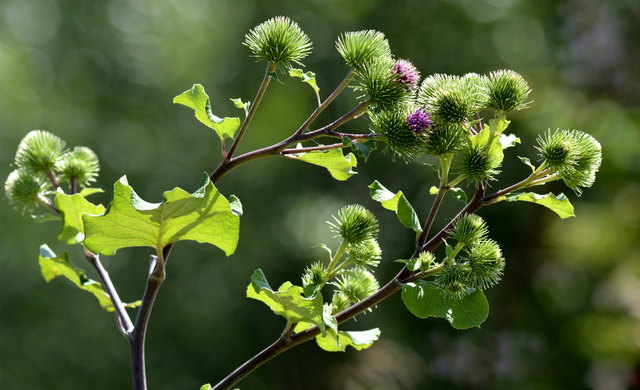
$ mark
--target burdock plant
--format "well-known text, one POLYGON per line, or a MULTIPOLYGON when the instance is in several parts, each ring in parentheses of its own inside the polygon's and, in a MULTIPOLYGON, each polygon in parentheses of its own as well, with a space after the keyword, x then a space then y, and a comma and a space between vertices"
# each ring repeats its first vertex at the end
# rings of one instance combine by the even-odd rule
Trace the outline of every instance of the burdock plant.
MULTIPOLYGON (((415 243, 401 260, 385 257, 377 239, 381 229, 375 214, 381 212, 353 203, 338 210, 329 227, 338 242, 334 245, 319 244, 325 250, 321 256, 311 253, 298 285, 287 280, 274 289, 261 269, 254 271, 246 290, 247 297, 262 302, 275 314, 283 318, 284 328, 270 345, 213 385, 206 384, 200 389, 231 389, 249 373, 276 356, 306 341, 315 340, 319 347, 330 352, 369 348, 381 335, 380 329, 345 330, 343 324, 400 291, 407 310, 421 318, 445 318, 457 330, 480 326, 488 315, 488 302, 483 291, 500 283, 507 262, 497 242, 490 238, 488 225, 477 213, 481 208, 501 202, 521 201, 538 204, 565 218, 574 216, 573 206, 564 194, 530 192, 532 188, 560 180, 577 193, 593 185, 602 159, 601 145, 589 134, 576 130, 547 131, 537 139, 538 166, 523 158, 533 173, 515 183, 500 187, 499 174, 506 154, 520 141, 517 135, 506 133, 510 123, 506 114, 528 107, 529 86, 522 76, 513 70, 500 70, 484 75, 473 73, 462 75, 434 74, 420 82, 420 71, 408 60, 395 58, 383 33, 372 30, 342 33, 336 40, 337 55, 346 63, 345 77, 323 100, 314 73, 292 68, 312 53, 310 40, 298 25, 286 17, 273 17, 248 32, 244 42, 253 57, 268 64, 253 102, 232 99, 245 114, 244 119, 216 114, 203 85, 197 84, 175 97, 174 102, 193 110, 197 121, 214 131, 220 141, 219 164, 201 179, 197 190, 191 193, 178 188, 164 192, 161 203, 148 203, 138 196, 124 176, 115 182, 109 207, 89 201, 99 174, 98 156, 82 145, 69 150, 62 139, 41 129, 27 133, 17 147, 14 169, 5 180, 5 194, 12 204, 36 218, 56 220, 61 244, 40 247, 39 265, 46 281, 61 275, 96 297, 101 307, 114 313, 118 329, 129 343, 134 390, 146 390, 145 337, 151 312, 167 274, 167 259, 180 255, 174 244, 185 239, 215 246, 228 256, 235 252, 239 237, 239 222, 243 208, 238 197, 222 194, 215 185, 239 166, 271 155, 324 167, 335 180, 344 181, 353 176, 357 165, 377 149, 397 164, 398 183, 419 181, 431 191, 408 198, 402 191, 391 191, 376 180, 369 187, 369 194, 381 207, 395 214, 402 230, 388 234, 410 234, 415 243), (289 136, 268 146, 241 154, 236 153, 273 77, 281 78, 286 71, 310 85, 318 105, 289 136), (103 257, 131 247, 147 247, 150 266, 142 299, 124 303, 103 264, 103 257), (315 120, 351 86, 353 108, 320 126, 315 120), (66 245, 79 245, 89 266, 94 268, 101 282, 91 281, 62 248, 66 245), (374 271, 379 263, 399 262, 397 274, 384 283, 379 283, 374 271), (464 202, 458 213, 445 218, 436 218, 445 196, 464 202), (405 163, 435 163, 437 175, 427 168, 422 175, 407 175, 405 163), (426 215, 418 215, 410 201, 424 202, 426 196, 433 196, 432 205, 426 215), (342 130, 343 125, 361 117, 360 132, 342 130), (448 221, 436 229, 437 221, 448 221)), ((162 369, 162 360, 154 359, 153 371, 162 369)))

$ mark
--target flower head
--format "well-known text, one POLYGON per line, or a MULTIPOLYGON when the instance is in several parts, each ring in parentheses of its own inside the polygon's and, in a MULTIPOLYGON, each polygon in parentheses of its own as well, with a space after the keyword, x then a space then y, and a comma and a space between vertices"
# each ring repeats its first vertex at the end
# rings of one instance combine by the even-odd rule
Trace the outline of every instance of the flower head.
POLYGON ((65 146, 65 142, 61 139, 53 134, 42 130, 33 130, 26 135, 19 144, 15 158, 15 162, 18 167, 37 172, 45 172, 51 169, 57 168, 60 162, 60 158, 64 151, 65 146))
POLYGON ((50 184, 43 175, 35 174, 25 168, 20 168, 11 172, 5 182, 4 188, 7 199, 16 207, 20 207, 25 210, 32 210, 40 203, 42 198, 48 194, 51 190, 50 184))
POLYGON ((406 89, 404 84, 398 81, 398 76, 393 73, 394 61, 389 57, 380 57, 364 64, 361 69, 357 71, 360 81, 360 85, 356 86, 356 90, 364 92, 363 98, 370 101, 377 109, 387 109, 393 106, 407 101, 411 98, 412 92, 406 89))
POLYGON ((456 221, 453 229, 449 231, 450 236, 459 242, 467 245, 471 245, 480 240, 488 233, 488 230, 485 221, 479 216, 475 214, 465 214, 456 221))
POLYGON ((78 146, 71 151, 66 153, 61 157, 60 170, 63 177, 67 180, 75 179, 80 185, 85 186, 94 181, 95 181, 99 171, 99 163, 98 158, 92 150, 86 147, 78 146))
POLYGON ((362 71, 367 63, 383 57, 390 57, 390 47, 383 33, 373 30, 363 30, 365 31, 347 32, 341 35, 336 42, 336 48, 340 54, 345 60, 348 66, 358 71, 362 71))
POLYGON ((499 173, 498 169, 501 164, 500 156, 495 153, 492 149, 485 145, 473 145, 462 151, 461 157, 457 163, 457 168, 460 174, 464 176, 471 181, 480 182, 492 179, 495 174, 499 173))
POLYGON ((487 84, 489 101, 487 106, 503 111, 510 111, 519 110, 527 107, 526 99, 531 91, 527 83, 521 75, 514 71, 510 70, 498 70, 489 74, 487 84))
POLYGON ((359 244, 350 246, 348 252, 350 260, 356 265, 364 267, 369 266, 376 267, 379 263, 382 253, 379 244, 375 238, 371 238, 359 244))
POLYGON ((470 278, 472 286, 483 290, 495 285, 500 281, 505 265, 505 260, 502 256, 502 252, 498 244, 494 241, 490 239, 483 239, 466 250, 467 254, 467 263, 470 269, 470 278))
POLYGON ((602 161, 602 149, 600 144, 595 138, 588 134, 577 130, 559 130, 553 131, 549 130, 542 136, 538 138, 538 150, 546 166, 557 172, 568 187, 572 189, 579 195, 582 193, 580 187, 590 187, 595 182, 595 174, 598 171, 602 161))
POLYGON ((379 288, 379 284, 373 274, 365 268, 359 267, 355 267, 344 272, 338 277, 336 281, 331 283, 337 288, 334 292, 332 303, 338 311, 342 310, 352 304, 360 301, 375 293, 379 288))
POLYGON ((405 160, 409 160, 424 153, 425 143, 426 139, 425 132, 419 133, 412 131, 408 122, 408 117, 412 108, 407 105, 399 104, 386 109, 375 111, 369 111, 370 119, 374 132, 381 134, 383 139, 389 150, 393 153, 395 157, 399 157, 405 160))
POLYGON ((435 277, 435 283, 439 286, 444 297, 456 300, 460 300, 474 291, 469 276, 470 271, 468 265, 464 264, 453 263, 445 266, 435 277))
POLYGON ((465 139, 463 129, 459 123, 453 123, 437 122, 432 125, 427 133, 427 137, 425 143, 425 149, 427 153, 438 156, 443 156, 459 150, 463 146, 465 139))
POLYGON ((417 95, 417 102, 427 110, 435 121, 449 123, 461 123, 465 121, 478 110, 477 104, 478 100, 479 86, 470 83, 469 79, 462 78, 458 76, 447 75, 443 74, 435 74, 423 80, 417 95))
POLYGON ((405 89, 410 90, 414 90, 416 87, 420 79, 420 73, 414 65, 407 60, 401 59, 396 61, 391 70, 391 73, 396 76, 396 81, 404 85, 405 89))
POLYGON ((424 110, 420 108, 411 114, 407 118, 407 123, 409 127, 413 132, 417 133, 421 133, 431 126, 432 121, 429 115, 424 110))
POLYGON ((246 36, 244 44, 252 51, 254 56, 260 59, 267 61, 276 65, 288 65, 292 62, 299 64, 301 60, 311 52, 312 45, 308 37, 295 22, 284 16, 278 16, 270 19, 262 23, 251 30, 246 36))
POLYGON ((338 212, 337 218, 334 216, 335 223, 329 223, 333 231, 346 242, 351 245, 358 245, 368 240, 376 238, 379 230, 377 218, 368 210, 360 205, 351 205, 341 208, 338 212))

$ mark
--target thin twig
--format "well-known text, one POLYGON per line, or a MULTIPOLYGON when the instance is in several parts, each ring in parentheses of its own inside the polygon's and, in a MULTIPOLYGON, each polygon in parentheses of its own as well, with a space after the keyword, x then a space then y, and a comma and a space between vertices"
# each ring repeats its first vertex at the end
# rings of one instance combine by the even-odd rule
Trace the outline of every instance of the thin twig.
POLYGON ((441 182, 435 199, 433 203, 421 234, 418 240, 418 246, 424 245, 439 209, 446 193, 449 189, 448 184, 448 178, 449 170, 452 160, 451 155, 446 157, 440 157, 441 173, 441 182))
POLYGON ((48 168, 45 172, 46 175, 49 180, 54 188, 55 189, 57 190, 60 186, 59 182, 55 174, 51 168, 48 168))
POLYGON ((99 255, 95 254, 84 247, 84 255, 97 272, 102 282, 103 287, 109 296, 114 307, 119 329, 125 337, 129 337, 134 328, 134 326, 110 278, 109 274, 100 262, 99 255))
POLYGON ((270 146, 255 150, 233 158, 229 160, 222 160, 216 169, 209 176, 211 181, 215 183, 219 181, 228 172, 238 166, 262 157, 277 155, 282 151, 296 144, 322 137, 360 139, 370 139, 378 136, 375 134, 352 134, 335 132, 334 130, 345 123, 361 114, 370 103, 363 102, 337 120, 319 129, 312 131, 299 134, 295 133, 286 139, 270 146))
POLYGON ((165 261, 163 251, 158 251, 158 256, 152 256, 151 262, 155 265, 149 276, 141 304, 137 315, 133 332, 130 335, 131 365, 134 390, 147 390, 146 378, 145 357, 145 339, 152 308, 161 286, 166 277, 165 266, 165 261))
POLYGON ((274 63, 269 63, 267 67, 266 71, 255 98, 249 110, 233 143, 224 157, 225 160, 230 160, 234 153, 245 133, 265 93, 276 67, 274 63))
POLYGON ((352 81, 355 76, 355 73, 353 69, 351 69, 344 79, 338 86, 314 111, 305 121, 298 129, 294 134, 301 134, 306 131, 313 122, 348 85, 352 81))

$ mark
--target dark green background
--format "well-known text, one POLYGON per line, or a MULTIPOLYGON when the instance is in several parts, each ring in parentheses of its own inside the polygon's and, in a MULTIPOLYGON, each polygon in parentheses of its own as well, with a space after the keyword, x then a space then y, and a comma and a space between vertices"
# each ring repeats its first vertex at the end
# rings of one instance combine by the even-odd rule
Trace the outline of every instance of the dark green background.
MULTIPOLYGON (((499 286, 488 291, 492 314, 480 330, 455 331, 443 320, 418 320, 406 311, 397 295, 345 326, 356 330, 379 325, 383 333, 380 341, 367 351, 329 354, 309 343, 276 358, 240 384, 241 389, 621 389, 638 387, 640 348, 640 193, 639 175, 640 9, 637 0, 456 0, 440 1, 324 0, 306 1, 124 0, 102 1, 54 0, 1 0, 0 5, 0 173, 3 178, 10 172, 16 145, 30 129, 46 129, 64 138, 71 145, 88 145, 101 156, 102 172, 98 184, 109 191, 94 199, 107 203, 112 183, 125 173, 138 193, 148 201, 160 201, 162 192, 177 186, 194 190, 203 171, 209 171, 217 165, 218 137, 195 120, 191 111, 170 101, 197 81, 206 87, 217 115, 239 115, 228 98, 252 100, 265 65, 255 62, 241 43, 248 30, 271 16, 286 15, 297 21, 314 42, 314 52, 304 63, 315 73, 324 96, 344 77, 347 69, 332 46, 335 39, 343 31, 378 29, 386 34, 396 56, 412 60, 424 74, 479 72, 508 68, 521 72, 533 87, 531 109, 515 114, 510 129, 523 139, 515 154, 536 157, 531 146, 537 135, 549 128, 576 128, 592 133, 603 144, 604 162, 596 184, 580 198, 571 195, 578 217, 561 221, 548 211, 530 204, 501 204, 481 211, 508 258, 505 278, 499 286)), ((285 323, 260 303, 243 298, 252 271, 260 266, 275 286, 288 279, 297 282, 303 266, 324 253, 312 245, 333 242, 325 221, 342 205, 357 202, 366 205, 381 219, 384 259, 378 272, 380 281, 389 279, 400 267, 392 261, 412 252, 412 234, 400 227, 391 214, 369 200, 367 185, 376 178, 393 190, 402 189, 422 215, 429 209, 427 190, 436 180, 430 167, 392 162, 386 153, 359 163, 358 174, 347 182, 334 182, 322 168, 272 157, 237 169, 218 184, 222 192, 240 197, 245 207, 238 252, 228 259, 215 247, 184 243, 176 245, 147 335, 150 389, 192 389, 217 380, 276 338, 285 323)), ((0 389, 129 389, 128 346, 115 327, 112 314, 101 311, 92 297, 59 280, 46 284, 38 273, 37 249, 44 241, 60 252, 68 250, 76 263, 84 263, 80 251, 56 242, 57 225, 37 225, 4 202, 0 212, 0 389)), ((240 151, 270 144, 290 134, 314 108, 314 97, 308 87, 291 78, 271 86, 240 151)), ((125 300, 137 300, 142 292, 149 250, 124 250, 104 260, 125 300)), ((503 186, 528 174, 512 152, 504 164, 503 186)), ((319 120, 326 123, 354 106, 354 94, 348 91, 319 120)), ((436 222, 441 227, 461 204, 447 201, 436 222)), ((366 122, 355 121, 345 129, 365 132, 366 122)), ((554 183, 549 190, 568 191, 554 183)))

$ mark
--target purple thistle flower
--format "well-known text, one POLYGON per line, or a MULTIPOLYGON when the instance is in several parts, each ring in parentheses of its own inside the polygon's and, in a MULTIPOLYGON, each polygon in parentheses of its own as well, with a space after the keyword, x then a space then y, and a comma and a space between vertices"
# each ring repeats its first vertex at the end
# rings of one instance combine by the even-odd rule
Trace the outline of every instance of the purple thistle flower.
POLYGON ((410 62, 404 59, 400 59, 392 66, 391 73, 397 77, 397 81, 404 85, 407 90, 415 89, 420 79, 420 73, 414 65, 410 62))
POLYGON ((429 127, 433 123, 427 112, 420 108, 418 110, 411 114, 407 118, 407 123, 409 127, 413 132, 417 133, 421 133, 429 127))

